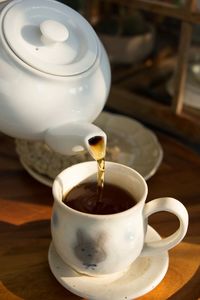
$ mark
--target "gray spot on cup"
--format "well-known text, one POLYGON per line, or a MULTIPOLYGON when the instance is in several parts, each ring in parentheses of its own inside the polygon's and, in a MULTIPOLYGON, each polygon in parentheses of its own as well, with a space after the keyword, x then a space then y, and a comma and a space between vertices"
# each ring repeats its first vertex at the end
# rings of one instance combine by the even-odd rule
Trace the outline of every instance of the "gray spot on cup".
POLYGON ((52 225, 55 227, 57 227, 59 222, 58 216, 56 212, 54 211, 52 218, 52 225))
POLYGON ((76 245, 75 243, 74 250, 75 256, 80 260, 85 267, 86 269, 95 270, 100 262, 103 262, 106 258, 107 256, 104 247, 106 238, 106 234, 104 232, 100 232, 95 238, 90 237, 88 233, 82 229, 78 229, 76 234, 77 238, 76 245))

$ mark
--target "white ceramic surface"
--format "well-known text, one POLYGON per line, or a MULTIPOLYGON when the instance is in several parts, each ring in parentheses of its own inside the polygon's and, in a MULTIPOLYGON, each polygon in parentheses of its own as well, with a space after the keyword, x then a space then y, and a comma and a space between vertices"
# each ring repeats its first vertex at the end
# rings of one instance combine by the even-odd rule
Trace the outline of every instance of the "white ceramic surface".
MULTIPOLYGON (((74 165, 66 169, 57 176, 53 184, 53 192, 54 202, 52 211, 51 226, 52 239, 57 252, 62 257, 63 261, 80 273, 93 276, 99 276, 111 274, 118 274, 128 268, 137 258, 142 253, 143 255, 156 254, 170 249, 174 247, 182 240, 186 233, 188 225, 188 214, 186 209, 180 201, 170 197, 164 197, 152 200, 145 204, 148 190, 145 180, 135 170, 123 165, 111 162, 106 162, 106 169, 105 182, 116 185, 129 193, 137 203, 130 208, 119 213, 100 215, 102 214, 95 214, 85 213, 71 208, 63 202, 65 195, 76 186, 83 182, 96 182, 96 176, 97 168, 95 160, 74 165), (179 219, 179 227, 175 232, 166 238, 162 238, 160 241, 148 243, 144 242, 149 217, 153 214, 162 211, 166 211, 171 213, 179 219)), ((89 197, 88 200, 88 206, 92 205, 89 197)))
POLYGON ((47 73, 60 76, 68 76, 82 73, 89 69, 96 61, 98 53, 98 49, 97 38, 88 22, 78 13, 69 7, 57 1, 41 0, 18 0, 11 3, 6 12, 3 22, 3 29, 6 40, 13 51, 22 60, 34 68, 47 73))
MULTIPOLYGON (((114 279, 111 277, 101 278, 85 276, 81 275, 66 265, 56 252, 53 244, 51 244, 49 250, 48 258, 50 267, 53 274, 60 284, 73 293, 89 300, 112 300, 110 299, 119 300, 128 300, 139 297, 147 293, 156 287, 161 281, 167 272, 169 260, 168 256, 168 252, 164 252, 159 255, 153 256, 139 257, 131 266, 120 278, 114 279)), ((146 237, 146 241, 155 241, 160 239, 159 234, 152 228, 149 225, 146 237)))
MULTIPOLYGON (((0 19, 0 99, 0 131, 13 137, 30 140, 46 140, 55 151, 61 151, 65 148, 65 154, 71 155, 75 146, 81 145, 86 149, 85 139, 93 132, 94 127, 90 124, 99 115, 103 108, 109 92, 111 75, 109 62, 105 51, 95 32, 86 20, 76 12, 62 3, 52 0, 15 0, 8 3, 1 12, 0 19), (87 131, 81 131, 83 122, 87 124, 87 131), (59 146, 55 135, 55 131, 59 136, 59 146), (67 134, 63 136, 63 125, 67 134), (58 33, 55 38, 54 30, 58 33), (66 139, 71 142, 66 144, 66 139), (57 39, 59 34, 59 42, 57 39)), ((103 130, 97 129, 100 134, 103 130)))
MULTIPOLYGON (((141 174, 146 180, 152 177, 159 167, 163 157, 163 150, 155 134, 144 126, 139 122, 131 118, 116 114, 106 112, 102 112, 95 122, 98 127, 102 128, 107 135, 107 142, 109 149, 108 160, 121 163, 133 168, 141 174)), ((34 160, 42 160, 41 156, 44 152, 43 148, 41 154, 36 152, 41 148, 34 144, 31 152, 31 148, 27 148, 26 152, 31 155, 31 160, 35 155, 35 158, 28 165, 23 158, 25 154, 18 149, 18 154, 20 155, 20 159, 24 167, 28 172, 32 176, 38 181, 51 187, 54 180, 47 173, 41 174, 40 170, 37 171, 34 167, 34 160)), ((71 158, 66 156, 66 164, 59 170, 61 171, 68 166, 75 163, 74 160, 70 163, 71 158)), ((78 155, 76 163, 82 162, 78 155)), ((56 154, 55 155, 55 162, 57 161, 56 154)), ((88 156, 84 159, 88 161, 88 156)), ((60 165, 59 161, 55 165, 60 165)), ((47 157, 48 153, 44 156, 47 157)))

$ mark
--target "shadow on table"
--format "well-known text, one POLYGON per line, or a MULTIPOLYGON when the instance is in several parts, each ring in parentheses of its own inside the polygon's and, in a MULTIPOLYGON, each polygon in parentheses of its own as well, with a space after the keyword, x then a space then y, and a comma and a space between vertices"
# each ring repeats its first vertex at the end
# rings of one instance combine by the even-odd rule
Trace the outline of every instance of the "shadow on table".
POLYGON ((22 299, 25 300, 34 300, 39 299, 44 300, 53 300, 57 299, 62 300, 77 300, 82 298, 72 294, 61 286, 56 280, 52 274, 49 267, 47 258, 49 245, 51 240, 49 219, 48 220, 32 222, 17 226, 4 222, 0 222, 0 233, 1 237, 0 250, 0 276, 1 280, 0 287, 0 299, 3 300, 7 299, 18 300, 22 299))

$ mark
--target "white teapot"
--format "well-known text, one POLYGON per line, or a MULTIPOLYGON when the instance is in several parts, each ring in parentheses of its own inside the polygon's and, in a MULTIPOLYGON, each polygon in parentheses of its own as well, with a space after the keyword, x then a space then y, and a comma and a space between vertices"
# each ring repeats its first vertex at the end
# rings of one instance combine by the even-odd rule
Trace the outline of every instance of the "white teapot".
POLYGON ((91 123, 99 114, 103 108, 109 92, 111 75, 109 61, 102 45, 94 31, 87 21, 77 12, 65 5, 53 0, 15 0, 10 2, 2 9, 0 17, 0 131, 13 137, 34 140, 44 140, 54 151, 69 155, 88 148, 88 141, 91 137, 100 136, 106 139, 105 133, 91 123))

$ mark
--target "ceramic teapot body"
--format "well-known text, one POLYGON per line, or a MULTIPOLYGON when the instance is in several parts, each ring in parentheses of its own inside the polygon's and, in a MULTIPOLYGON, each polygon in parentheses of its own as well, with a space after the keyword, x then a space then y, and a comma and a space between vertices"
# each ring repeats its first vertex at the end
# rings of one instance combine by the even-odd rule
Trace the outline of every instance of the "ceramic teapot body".
MULTIPOLYGON (((6 37, 5 29, 6 23, 0 33, 0 130, 5 133, 13 137, 34 140, 50 140, 51 147, 59 142, 61 146, 57 147, 56 151, 69 153, 74 143, 84 147, 86 138, 95 134, 105 136, 98 128, 90 124, 99 114, 103 108, 109 92, 110 86, 110 68, 107 56, 101 43, 93 31, 95 37, 97 54, 92 64, 82 72, 77 72, 71 75, 65 74, 61 76, 57 74, 52 74, 34 67, 21 58, 18 53, 19 49, 13 50, 9 43, 6 37), (59 140, 56 138, 54 143, 54 135, 59 135, 59 140), (62 135, 64 140, 64 145, 62 145, 62 135), (61 151, 64 146, 65 150, 61 151), (73 130, 75 138, 73 137, 73 130)), ((25 1, 15 1, 8 4, 3 10, 1 14, 0 23, 3 24, 5 18, 16 4, 19 5, 25 1)), ((47 47, 47 54, 55 51, 55 47, 59 47, 57 40, 55 44, 48 41, 41 46, 41 51, 47 47)), ((51 6, 51 4, 56 5, 56 1, 48 1, 47 4, 51 6)), ((63 72, 68 72, 67 63, 63 72)), ((35 51, 40 51, 40 47, 36 46, 35 51)), ((45 33, 47 35, 49 29, 48 27, 45 33)), ((31 3, 31 0, 26 0, 27 3, 31 3)), ((12 31, 7 33, 12 35, 12 31)), ((58 5, 66 6, 60 3, 58 5)), ((52 30, 49 34, 53 34, 52 30)), ((72 64, 70 62, 69 69, 72 64)), ((50 20, 49 24, 52 25, 50 20)))

